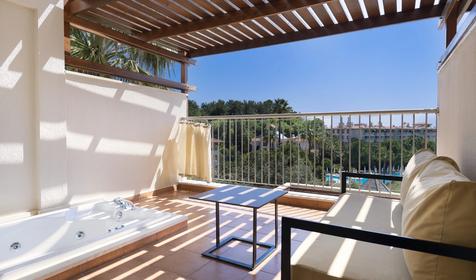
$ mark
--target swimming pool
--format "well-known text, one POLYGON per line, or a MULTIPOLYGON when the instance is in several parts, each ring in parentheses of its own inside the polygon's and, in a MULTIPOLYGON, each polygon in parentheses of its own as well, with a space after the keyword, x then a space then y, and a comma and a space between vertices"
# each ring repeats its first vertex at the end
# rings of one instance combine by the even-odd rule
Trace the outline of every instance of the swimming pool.
MULTIPOLYGON (((340 174, 326 174, 325 177, 326 184, 340 184, 340 174), (331 181, 332 179, 332 183, 331 181)), ((367 183, 369 179, 365 178, 350 178, 348 179, 352 181, 351 182, 361 185, 363 185, 367 183)), ((399 172, 395 172, 389 175, 397 176, 401 176, 401 173, 399 172)), ((392 182, 392 181, 387 180, 383 180, 384 185, 385 184, 388 184, 392 182)))

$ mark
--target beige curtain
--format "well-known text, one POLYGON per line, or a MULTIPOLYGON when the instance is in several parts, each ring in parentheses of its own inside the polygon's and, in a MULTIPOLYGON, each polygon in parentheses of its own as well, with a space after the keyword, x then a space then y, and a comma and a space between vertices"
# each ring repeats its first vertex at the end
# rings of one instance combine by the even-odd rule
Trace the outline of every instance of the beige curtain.
POLYGON ((211 175, 211 129, 209 125, 196 123, 181 123, 180 126, 178 146, 179 160, 179 173, 185 176, 189 176, 205 180, 209 182, 212 180, 211 175))

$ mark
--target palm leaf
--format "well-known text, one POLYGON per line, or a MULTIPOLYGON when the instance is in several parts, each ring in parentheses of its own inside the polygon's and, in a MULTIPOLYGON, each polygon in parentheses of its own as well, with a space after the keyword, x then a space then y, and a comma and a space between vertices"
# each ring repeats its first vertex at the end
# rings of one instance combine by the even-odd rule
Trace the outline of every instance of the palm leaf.
POLYGON ((71 55, 87 61, 114 66, 122 69, 147 75, 152 75, 157 77, 170 75, 173 71, 173 61, 169 59, 142 51, 113 41, 72 27, 71 32, 71 55))

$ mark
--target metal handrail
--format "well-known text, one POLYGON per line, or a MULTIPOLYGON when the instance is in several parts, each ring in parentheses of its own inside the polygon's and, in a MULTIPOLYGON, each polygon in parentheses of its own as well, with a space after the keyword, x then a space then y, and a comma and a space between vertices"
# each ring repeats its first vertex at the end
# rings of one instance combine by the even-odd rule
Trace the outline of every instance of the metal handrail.
POLYGON ((225 120, 248 119, 277 119, 298 117, 315 116, 319 116, 324 115, 328 116, 351 115, 367 115, 390 114, 404 114, 413 113, 417 114, 424 113, 437 113, 439 112, 438 108, 432 108, 428 109, 401 109, 379 110, 357 111, 349 111, 327 112, 308 112, 294 113, 272 114, 257 114, 235 115, 227 115, 205 116, 190 116, 182 119, 193 121, 191 120, 225 120))
MULTIPOLYGON (((211 133, 212 143, 211 147, 213 180, 220 182, 270 186, 289 185, 294 189, 310 191, 329 191, 336 192, 341 188, 336 184, 340 181, 334 177, 341 172, 366 172, 386 174, 401 173, 410 155, 422 148, 434 147, 436 143, 438 108, 425 109, 371 110, 366 111, 306 113, 200 116, 192 117, 182 119, 191 122, 208 123, 212 128, 211 133)), ((359 190, 375 191, 374 181, 358 180, 359 190)), ((398 195, 398 184, 394 183, 388 191, 383 191, 382 195, 398 195)), ((377 188, 376 192, 381 193, 381 189, 377 188)))

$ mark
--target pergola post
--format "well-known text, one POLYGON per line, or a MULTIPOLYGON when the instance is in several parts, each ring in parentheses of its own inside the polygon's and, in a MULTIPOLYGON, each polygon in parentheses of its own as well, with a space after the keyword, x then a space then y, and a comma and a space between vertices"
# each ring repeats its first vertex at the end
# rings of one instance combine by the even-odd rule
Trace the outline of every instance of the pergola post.
MULTIPOLYGON (((181 83, 184 84, 188 84, 188 65, 187 63, 181 62, 181 83)), ((184 93, 188 93, 189 91, 187 89, 183 89, 182 92, 184 93)))

